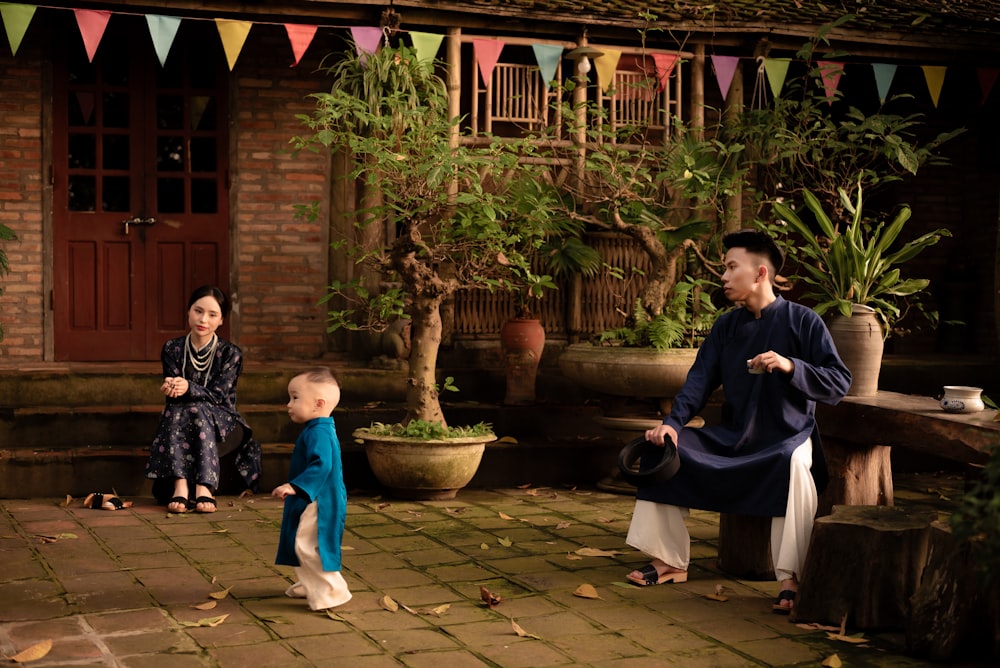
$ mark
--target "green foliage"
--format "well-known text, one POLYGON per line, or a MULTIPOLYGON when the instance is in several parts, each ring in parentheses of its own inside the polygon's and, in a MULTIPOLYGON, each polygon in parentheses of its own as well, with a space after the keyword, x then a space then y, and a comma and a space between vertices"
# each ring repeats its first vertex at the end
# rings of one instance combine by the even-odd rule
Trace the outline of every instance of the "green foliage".
POLYGON ((625 326, 608 330, 601 333, 599 340, 602 345, 633 347, 654 347, 660 350, 683 347, 697 347, 702 342, 716 320, 723 312, 711 302, 711 292, 716 286, 713 282, 689 278, 676 284, 670 299, 663 311, 653 316, 643 306, 641 300, 637 300, 625 326))
POLYGON ((962 541, 968 541, 971 545, 983 572, 992 578, 997 576, 997 566, 1000 562, 1000 447, 994 447, 990 458, 983 468, 980 476, 969 485, 956 510, 951 516, 949 521, 955 536, 962 541))
POLYGON ((902 115, 890 110, 911 96, 895 96, 871 115, 851 105, 845 110, 833 107, 825 92, 822 69, 830 67, 829 60, 844 54, 818 53, 820 44, 827 42, 827 32, 836 25, 849 22, 852 17, 846 16, 822 28, 795 56, 808 67, 804 76, 790 78, 786 83, 782 95, 765 108, 744 110, 734 124, 735 139, 746 145, 746 160, 752 165, 761 188, 772 197, 799 199, 803 190, 810 190, 830 210, 836 211, 840 206, 839 190, 849 190, 858 180, 869 195, 884 186, 915 174, 923 164, 947 164, 939 154, 941 146, 965 131, 963 127, 924 140, 924 121, 920 114, 902 115), (827 60, 822 67, 816 60, 827 60))
POLYGON ((450 438, 473 437, 492 437, 495 436, 491 423, 481 422, 477 424, 457 427, 446 427, 442 423, 417 419, 404 424, 400 423, 388 424, 376 422, 366 429, 372 436, 395 436, 417 438, 427 440, 438 440, 450 438))
POLYGON ((795 249, 800 269, 805 273, 800 277, 810 288, 803 296, 817 301, 815 309, 820 315, 832 309, 849 318, 853 304, 866 305, 874 309, 884 326, 883 334, 887 336, 903 312, 900 305, 919 298, 919 293, 927 288, 929 280, 904 278, 899 267, 945 236, 952 236, 947 229, 941 228, 904 243, 896 243, 911 214, 909 207, 903 206, 888 223, 868 220, 864 217, 861 179, 859 178, 855 199, 851 199, 846 191, 839 189, 842 209, 849 215, 835 223, 816 196, 808 190, 803 193, 806 208, 814 218, 818 233, 789 206, 781 201, 773 205, 775 215, 787 223, 789 231, 788 245, 795 249))

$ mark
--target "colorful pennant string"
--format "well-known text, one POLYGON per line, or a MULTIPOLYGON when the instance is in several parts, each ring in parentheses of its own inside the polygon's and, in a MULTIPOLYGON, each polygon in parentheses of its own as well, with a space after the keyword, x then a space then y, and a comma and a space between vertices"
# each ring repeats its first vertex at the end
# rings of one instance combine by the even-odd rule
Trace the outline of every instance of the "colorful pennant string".
POLYGON ((740 58, 733 56, 712 55, 710 58, 722 95, 724 102, 726 99, 740 58))
POLYGON ((162 67, 165 63, 181 22, 180 18, 167 16, 163 16, 150 14, 145 17, 157 56, 162 67))
POLYGON ((484 83, 488 85, 492 78, 492 74, 504 45, 503 41, 492 39, 472 39, 474 53, 479 66, 479 70, 484 83))
POLYGON ((292 24, 284 24, 294 56, 294 61, 290 67, 294 67, 298 65, 313 39, 318 29, 318 25, 292 24))
POLYGON ((0 3, 0 16, 3 20, 12 52, 15 56, 37 7, 29 5, 6 3, 0 3))
POLYGON ((106 10, 95 10, 73 9, 75 16, 85 47, 89 62, 92 62, 111 16, 111 12, 106 10))

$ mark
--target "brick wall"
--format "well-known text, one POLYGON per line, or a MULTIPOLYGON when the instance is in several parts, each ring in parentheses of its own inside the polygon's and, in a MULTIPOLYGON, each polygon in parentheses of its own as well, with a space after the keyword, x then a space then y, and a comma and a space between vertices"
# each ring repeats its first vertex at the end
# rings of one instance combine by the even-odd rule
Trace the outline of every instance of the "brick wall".
POLYGON ((4 331, 4 338, 0 345, 0 361, 14 361, 24 359, 41 359, 43 347, 43 316, 42 269, 43 265, 42 208, 42 105, 40 84, 42 72, 40 51, 25 41, 15 58, 0 49, 0 181, 0 222, 16 232, 18 239, 5 245, 11 271, 7 276, 0 276, 0 318, 4 331))
POLYGON ((234 240, 234 285, 236 292, 235 339, 249 356, 265 359, 301 359, 322 356, 325 342, 325 307, 318 305, 328 283, 328 234, 329 158, 306 151, 294 157, 289 150, 289 139, 305 131, 296 114, 309 114, 314 106, 306 96, 328 87, 323 75, 314 73, 322 57, 337 46, 323 43, 319 35, 298 67, 289 68, 294 59, 282 26, 256 26, 233 72, 237 91, 231 112, 235 129, 232 156, 232 198, 236 236, 234 240), (318 220, 311 222, 294 218, 294 205, 323 201, 318 220))

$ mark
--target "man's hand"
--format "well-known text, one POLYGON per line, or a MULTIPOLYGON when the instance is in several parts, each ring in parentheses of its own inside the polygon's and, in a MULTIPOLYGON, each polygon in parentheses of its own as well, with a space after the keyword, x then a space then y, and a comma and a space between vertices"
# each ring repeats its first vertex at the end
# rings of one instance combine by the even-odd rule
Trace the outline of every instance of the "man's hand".
POLYGON ((751 367, 758 369, 766 373, 772 373, 776 370, 790 375, 794 370, 794 363, 789 359, 780 355, 772 350, 768 351, 757 355, 748 361, 748 368, 751 367))
POLYGON ((665 424, 661 424, 646 431, 645 436, 646 440, 655 445, 664 446, 666 437, 669 437, 671 441, 676 447, 677 441, 677 433, 673 427, 665 424))

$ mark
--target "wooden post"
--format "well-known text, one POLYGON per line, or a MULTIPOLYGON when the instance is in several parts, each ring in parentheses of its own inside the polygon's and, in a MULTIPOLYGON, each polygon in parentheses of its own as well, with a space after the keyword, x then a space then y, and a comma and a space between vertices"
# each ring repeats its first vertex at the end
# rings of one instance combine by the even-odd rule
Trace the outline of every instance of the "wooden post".
POLYGON ((840 439, 823 438, 823 447, 830 476, 829 485, 819 499, 818 516, 828 515, 835 505, 871 505, 894 506, 894 494, 891 470, 891 447, 879 445, 862 446, 848 443, 840 439))

